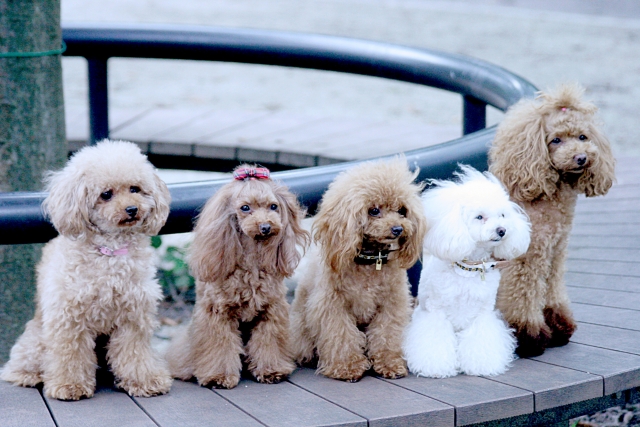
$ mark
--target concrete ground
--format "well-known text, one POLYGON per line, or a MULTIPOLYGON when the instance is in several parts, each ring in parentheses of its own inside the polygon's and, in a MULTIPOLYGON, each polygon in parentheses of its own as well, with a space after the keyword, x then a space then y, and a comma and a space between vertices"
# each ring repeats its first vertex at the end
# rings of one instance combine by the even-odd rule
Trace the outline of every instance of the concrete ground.
MULTIPOLYGON (((185 0, 111 0, 107 2, 89 2, 82 0, 62 0, 62 22, 145 22, 245 27, 319 33, 383 41, 405 45, 431 48, 473 56, 501 66, 527 79, 543 90, 566 81, 578 81, 587 88, 587 97, 598 105, 605 130, 619 156, 640 155, 640 146, 637 141, 640 82, 640 4, 634 0, 567 0, 563 1, 539 0, 185 0)), ((362 120, 384 120, 406 125, 425 124, 448 127, 461 123, 460 96, 410 84, 336 73, 252 65, 122 59, 112 59, 109 64, 111 109, 164 107, 179 110, 216 107, 222 110, 271 111, 362 120)), ((86 67, 81 58, 63 58, 65 101, 68 108, 87 108, 86 67)), ((499 121, 501 114, 490 111, 489 122, 499 121)))

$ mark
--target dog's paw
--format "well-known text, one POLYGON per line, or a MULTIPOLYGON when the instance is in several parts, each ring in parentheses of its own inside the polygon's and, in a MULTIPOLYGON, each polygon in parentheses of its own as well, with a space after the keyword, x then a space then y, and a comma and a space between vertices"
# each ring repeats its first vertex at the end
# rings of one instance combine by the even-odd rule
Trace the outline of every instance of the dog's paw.
POLYGON ((534 357, 543 354, 545 349, 548 347, 551 340, 551 331, 545 324, 536 335, 524 328, 520 329, 516 329, 517 346, 515 352, 520 357, 534 357))
POLYGON ((544 309, 544 314, 545 322, 551 330, 551 337, 548 347, 554 347, 566 345, 578 326, 573 319, 572 313, 568 308, 562 307, 555 309, 548 307, 544 309))
POLYGON ((23 370, 19 371, 3 370, 0 375, 0 379, 5 381, 10 382, 16 385, 26 387, 34 387, 43 382, 42 376, 42 372, 37 372, 25 371, 23 370))
POLYGON ((239 382, 240 378, 240 374, 226 375, 222 374, 204 378, 198 378, 198 383, 204 387, 220 389, 231 389, 237 386, 239 382))
POLYGON ((406 376, 408 372, 405 361, 400 357, 389 360, 385 360, 378 362, 373 362, 373 368, 376 373, 380 376, 384 378, 391 379, 396 379, 401 378, 406 376))
POLYGON ((130 396, 139 397, 149 397, 168 393, 171 387, 172 379, 169 375, 159 374, 158 375, 149 377, 143 380, 131 379, 122 379, 118 381, 116 385, 126 391, 130 396))
POLYGON ((360 380, 364 374, 371 366, 371 364, 367 358, 360 354, 358 357, 354 357, 350 362, 336 363, 329 366, 323 366, 319 369, 319 373, 331 378, 342 380, 349 382, 356 382, 360 380))
POLYGON ((94 385, 80 384, 53 384, 45 383, 44 390, 46 396, 52 398, 69 401, 70 400, 79 400, 82 398, 91 398, 94 394, 94 385))
POLYGON ((272 372, 273 373, 265 373, 254 375, 256 380, 261 383, 268 384, 276 384, 286 379, 289 373, 272 372))

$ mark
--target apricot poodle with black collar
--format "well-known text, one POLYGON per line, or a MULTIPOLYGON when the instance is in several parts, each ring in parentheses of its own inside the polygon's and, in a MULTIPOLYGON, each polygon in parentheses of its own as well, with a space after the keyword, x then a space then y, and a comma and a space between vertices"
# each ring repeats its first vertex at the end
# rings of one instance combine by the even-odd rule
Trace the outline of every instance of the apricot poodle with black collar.
POLYGON ((309 233, 300 226, 304 213, 295 196, 285 186, 270 179, 268 169, 242 165, 234 171, 234 180, 221 188, 207 203, 198 218, 191 250, 190 266, 196 279, 196 305, 187 333, 173 343, 166 356, 173 377, 187 380, 195 376, 201 385, 219 388, 233 388, 238 384, 244 361, 257 382, 278 383, 295 369, 290 349, 288 307, 284 278, 292 275, 301 257, 295 246, 306 248, 310 239, 309 233))
POLYGON ((344 172, 337 177, 324 195, 313 225, 314 239, 320 246, 309 253, 308 269, 302 278, 296 291, 291 314, 292 338, 296 362, 303 364, 317 361, 318 372, 329 377, 349 381, 358 381, 371 366, 377 374, 387 378, 397 378, 407 375, 406 363, 402 355, 402 337, 410 316, 409 291, 406 269, 416 262, 420 254, 427 227, 420 199, 421 186, 413 183, 417 174, 409 171, 403 157, 390 161, 367 162, 344 172))
POLYGON ((606 194, 615 179, 614 170, 615 161, 608 141, 599 130, 595 118, 596 106, 582 99, 583 91, 578 85, 564 85, 552 92, 542 93, 534 100, 524 100, 511 108, 498 128, 497 134, 490 151, 490 171, 500 179, 509 191, 511 197, 525 209, 532 223, 531 243, 527 253, 517 259, 513 266, 503 269, 498 296, 497 305, 508 322, 515 328, 518 341, 517 353, 521 356, 541 355, 547 347, 566 345, 576 328, 564 282, 565 262, 569 235, 572 225, 577 198, 580 193, 590 197, 606 194))

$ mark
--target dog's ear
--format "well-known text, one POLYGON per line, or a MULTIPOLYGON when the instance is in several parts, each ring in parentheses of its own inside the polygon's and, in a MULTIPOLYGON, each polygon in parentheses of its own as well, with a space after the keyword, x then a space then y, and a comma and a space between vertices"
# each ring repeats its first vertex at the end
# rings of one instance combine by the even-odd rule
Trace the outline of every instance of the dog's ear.
POLYGON ((276 264, 278 271, 286 277, 290 277, 294 272, 300 261, 302 255, 297 249, 297 245, 301 248, 304 254, 310 243, 310 233, 302 227, 301 222, 305 215, 305 211, 299 204, 296 196, 289 191, 285 186, 274 184, 274 193, 279 202, 281 215, 284 226, 278 249, 276 264))
POLYGON ((144 230, 145 234, 153 236, 158 234, 158 233, 166 221, 170 211, 171 196, 167 186, 163 180, 154 171, 153 176, 153 187, 151 190, 151 196, 153 197, 155 205, 150 215, 146 220, 144 226, 144 230))
POLYGON ((615 159, 612 153, 609 141, 595 126, 591 125, 589 130, 591 142, 597 147, 597 154, 594 158, 593 164, 585 171, 579 180, 577 186, 578 191, 585 194, 588 197, 598 196, 606 194, 615 180, 615 159))
POLYGON ((441 189, 435 189, 427 192, 423 197, 423 202, 428 223, 432 226, 424 239, 424 250, 440 259, 448 261, 459 261, 468 256, 476 247, 476 243, 470 234, 467 224, 464 219, 465 211, 463 206, 458 203, 452 203, 440 197, 441 189))
POLYGON ((336 192, 327 197, 327 192, 322 200, 317 214, 314 219, 313 227, 314 233, 314 241, 319 242, 323 252, 323 259, 332 270, 340 272, 348 268, 357 254, 363 239, 363 231, 367 213, 369 207, 355 195, 349 196, 336 192))
POLYGON ((84 172, 80 169, 67 166, 64 170, 54 172, 50 172, 45 175, 46 190, 49 193, 43 202, 42 207, 45 214, 50 220, 61 235, 71 238, 78 238, 82 236, 89 230, 97 231, 97 227, 90 222, 90 211, 97 200, 98 194, 92 195, 87 186, 84 172))
POLYGON ((512 198, 517 201, 530 201, 545 193, 549 195, 553 194, 559 175, 552 165, 548 151, 543 116, 537 111, 533 101, 528 100, 516 105, 505 116, 504 120, 498 127, 497 133, 489 152, 490 165, 489 170, 504 184, 512 198))
POLYGON ((235 182, 223 186, 211 199, 210 197, 198 218, 194 231, 194 238, 190 248, 189 264, 193 275, 198 280, 206 282, 213 282, 226 277, 235 270, 238 258, 242 256, 242 249, 239 237, 240 232, 235 210, 231 203, 235 198, 233 187, 235 182))
POLYGON ((502 243, 495 248, 493 252, 494 257, 498 259, 504 259, 508 260, 516 258, 527 252, 530 242, 531 225, 527 215, 523 209, 513 202, 509 202, 510 208, 508 215, 508 223, 506 224, 507 232, 507 238, 503 239, 502 243))
MULTIPOLYGON (((424 214, 424 210, 418 194, 406 201, 405 206, 407 210, 406 217, 410 222, 412 226, 411 233, 407 235, 407 240, 399 252, 398 257, 399 264, 401 268, 409 268, 415 263, 422 254, 424 239, 428 229, 428 225, 427 220, 424 214)), ((416 188, 420 191, 422 186, 416 188)))

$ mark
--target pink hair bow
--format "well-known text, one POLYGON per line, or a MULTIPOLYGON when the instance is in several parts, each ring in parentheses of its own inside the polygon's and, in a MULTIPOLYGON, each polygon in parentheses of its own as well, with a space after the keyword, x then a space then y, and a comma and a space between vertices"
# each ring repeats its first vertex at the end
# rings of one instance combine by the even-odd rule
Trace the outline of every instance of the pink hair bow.
POLYGON ((270 172, 267 168, 259 167, 257 168, 241 168, 234 170, 233 175, 235 180, 244 180, 248 178, 253 180, 258 179, 270 179, 270 172))

